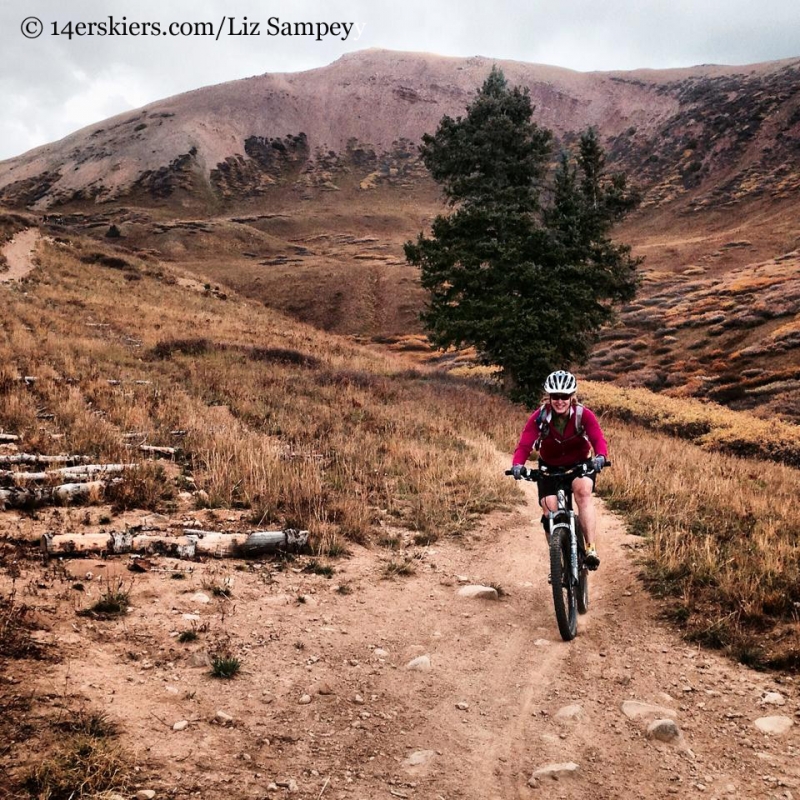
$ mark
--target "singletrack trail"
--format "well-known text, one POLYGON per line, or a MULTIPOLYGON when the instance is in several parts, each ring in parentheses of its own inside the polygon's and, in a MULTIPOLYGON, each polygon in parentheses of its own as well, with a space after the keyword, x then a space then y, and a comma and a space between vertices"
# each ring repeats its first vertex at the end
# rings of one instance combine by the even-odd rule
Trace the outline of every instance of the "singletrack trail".
POLYGON ((12 240, 3 246, 2 253, 5 257, 9 268, 0 274, 0 283, 11 282, 22 278, 34 269, 33 254, 38 243, 42 237, 37 228, 28 228, 15 236, 12 240))
MULTIPOLYGON (((648 798, 664 795, 760 798, 800 796, 799 725, 781 737, 767 736, 753 725, 756 718, 778 714, 798 717, 798 696, 795 682, 758 673, 686 643, 658 617, 658 608, 638 580, 635 554, 644 541, 627 533, 621 520, 599 504, 601 569, 591 576, 590 613, 579 618, 579 636, 570 644, 560 640, 553 611, 545 540, 538 521, 535 484, 521 482, 528 506, 510 515, 493 515, 471 549, 443 548, 436 565, 448 560, 448 571, 485 584, 497 583, 508 593, 498 602, 454 597, 456 587, 438 585, 420 593, 408 585, 392 615, 400 622, 406 614, 418 618, 418 627, 404 626, 410 641, 431 642, 433 670, 413 689, 407 674, 396 676, 411 692, 422 717, 407 745, 413 749, 433 749, 429 765, 412 768, 428 786, 419 796, 489 800, 555 796, 561 798, 648 798), (678 742, 664 743, 646 737, 647 725, 667 712, 632 721, 621 710, 625 701, 638 701, 667 708, 682 732, 678 742), (529 785, 532 773, 543 766, 566 762, 578 764, 578 771, 557 781, 548 777, 529 785), (777 690, 787 699, 782 708, 761 704, 765 692, 777 690), (556 714, 572 705, 573 716, 556 714), (468 703, 467 711, 457 709, 457 703, 468 703)), ((502 456, 497 467, 505 468, 509 458, 502 456)))
MULTIPOLYGON (((105 713, 121 727, 120 741, 141 764, 139 787, 156 790, 159 797, 238 800, 288 796, 302 800, 390 800, 394 797, 421 800, 634 800, 642 797, 800 799, 800 698, 794 678, 755 672, 686 643, 658 617, 658 606, 637 579, 636 553, 644 541, 627 533, 621 521, 600 506, 598 546, 603 565, 591 577, 589 614, 580 618, 578 637, 568 644, 560 640, 553 611, 545 546, 533 483, 519 482, 527 505, 489 515, 475 532, 458 542, 444 538, 427 548, 407 549, 414 574, 387 578, 387 566, 403 555, 377 546, 334 561, 334 578, 304 571, 301 565, 200 563, 153 557, 156 570, 137 576, 131 590, 132 611, 121 621, 94 621, 76 616, 71 581, 83 580, 91 599, 98 588, 83 576, 128 576, 123 559, 65 561, 62 574, 29 564, 17 584, 39 587, 26 601, 39 607, 44 628, 37 637, 56 646, 64 659, 42 670, 35 661, 15 663, 14 681, 49 698, 58 686, 75 702, 105 713), (677 742, 664 743, 646 737, 647 719, 629 719, 621 709, 626 700, 663 706, 657 717, 672 715, 683 734, 677 742), (217 641, 241 657, 242 673, 230 682, 209 677, 207 656, 217 641), (468 599, 457 594, 463 583, 501 586, 505 593, 499 600, 468 599), (763 734, 754 724, 758 718, 780 715, 796 723, 782 735, 763 734), (578 765, 574 775, 528 782, 537 768, 568 762, 578 765), (213 596, 208 587, 230 577, 232 598, 213 596), (200 631, 197 642, 180 645, 176 634, 191 625, 200 631), (184 581, 171 580, 166 568, 191 570, 184 581), (430 668, 417 671, 407 665, 427 654, 430 668), (763 704, 767 692, 780 692, 781 706, 763 704), (220 725, 218 710, 230 718, 220 725)), ((0 537, 37 541, 49 520, 0 512, 0 537)), ((506 468, 510 457, 497 452, 497 470, 506 468)), ((133 511, 118 524, 142 524, 133 511)), ((18 750, 15 758, 35 757, 34 751, 18 750)))

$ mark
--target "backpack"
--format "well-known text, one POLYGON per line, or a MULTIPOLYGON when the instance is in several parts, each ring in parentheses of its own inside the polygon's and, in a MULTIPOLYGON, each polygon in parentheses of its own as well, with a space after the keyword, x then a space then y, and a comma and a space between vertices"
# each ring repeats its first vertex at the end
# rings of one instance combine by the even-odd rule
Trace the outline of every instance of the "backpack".
MULTIPOLYGON (((540 408, 537 423, 539 430, 539 435, 534 445, 534 450, 539 451, 544 440, 549 435, 550 429, 550 423, 552 415, 552 411, 545 402, 540 408)), ((584 406, 579 403, 574 406, 575 412, 575 418, 576 436, 585 436, 585 429, 582 423, 582 419, 584 406)))

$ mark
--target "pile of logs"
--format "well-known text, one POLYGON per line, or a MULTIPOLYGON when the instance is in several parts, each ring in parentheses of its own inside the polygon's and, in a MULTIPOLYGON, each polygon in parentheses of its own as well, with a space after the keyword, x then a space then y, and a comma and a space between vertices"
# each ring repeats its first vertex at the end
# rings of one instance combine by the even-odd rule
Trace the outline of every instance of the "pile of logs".
POLYGON ((45 556, 76 557, 87 555, 112 555, 129 553, 158 554, 185 559, 200 556, 225 557, 257 557, 283 551, 302 551, 308 543, 308 532, 291 529, 280 531, 255 531, 239 533, 229 533, 185 528, 181 536, 158 535, 151 533, 126 532, 43 534, 40 547, 45 556))
POLYGON ((48 504, 66 504, 78 501, 95 501, 101 498, 107 485, 127 470, 136 468, 137 464, 89 464, 87 457, 74 455, 48 456, 25 454, 0 455, 0 511, 9 508, 30 508, 48 504), (2 468, 18 465, 46 466, 66 462, 66 467, 36 471, 22 471, 2 468))

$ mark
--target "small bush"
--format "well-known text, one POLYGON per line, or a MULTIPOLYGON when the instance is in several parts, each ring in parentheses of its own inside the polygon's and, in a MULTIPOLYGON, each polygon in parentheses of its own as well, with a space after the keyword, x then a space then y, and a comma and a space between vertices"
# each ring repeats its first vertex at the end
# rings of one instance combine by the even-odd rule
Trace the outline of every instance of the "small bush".
POLYGON ((231 679, 240 671, 241 663, 239 659, 229 654, 217 654, 212 657, 211 674, 214 677, 224 679, 231 679))
POLYGON ((70 719, 58 722, 54 725, 58 730, 67 733, 82 735, 97 739, 112 738, 118 734, 117 725, 113 722, 103 712, 93 712, 86 709, 81 709, 70 719))
POLYGON ((248 352, 250 359, 256 361, 300 366, 311 368, 319 367, 320 362, 316 357, 294 350, 282 348, 251 347, 248 352))
POLYGON ((227 577, 220 580, 213 578, 209 578, 204 580, 201 585, 203 589, 210 592, 213 596, 228 599, 233 596, 233 578, 227 577))
POLYGON ((28 615, 29 610, 27 606, 16 602, 14 593, 7 597, 0 598, 0 661, 5 658, 22 659, 43 659, 46 655, 46 648, 32 640, 29 634, 33 627, 28 615))
POLYGON ((405 577, 415 574, 416 570, 413 564, 409 558, 405 558, 402 560, 397 560, 393 559, 386 563, 384 570, 384 578, 393 578, 398 576, 405 577))
POLYGON ((175 353, 191 356, 197 356, 207 354, 213 347, 213 343, 208 338, 189 338, 185 339, 172 339, 159 341, 150 351, 151 355, 157 359, 169 359, 175 353))
POLYGON ((74 800, 97 797, 106 792, 118 792, 125 793, 130 789, 131 766, 127 756, 119 745, 111 740, 117 735, 116 726, 103 714, 81 711, 72 719, 55 723, 54 727, 59 731, 59 739, 54 753, 40 761, 22 776, 21 787, 32 797, 50 800, 74 800))
POLYGON ((79 612, 79 615, 84 616, 114 617, 123 615, 127 613, 129 608, 129 590, 125 589, 122 579, 119 579, 113 583, 109 581, 104 588, 100 597, 92 606, 79 612))
POLYGON ((330 578, 335 574, 335 569, 331 566, 322 564, 313 558, 303 569, 303 572, 308 573, 325 576, 325 577, 330 578))
POLYGON ((110 256, 104 253, 94 252, 81 257, 81 262, 89 264, 97 264, 114 269, 128 270, 135 269, 134 265, 122 258, 115 256, 110 256))

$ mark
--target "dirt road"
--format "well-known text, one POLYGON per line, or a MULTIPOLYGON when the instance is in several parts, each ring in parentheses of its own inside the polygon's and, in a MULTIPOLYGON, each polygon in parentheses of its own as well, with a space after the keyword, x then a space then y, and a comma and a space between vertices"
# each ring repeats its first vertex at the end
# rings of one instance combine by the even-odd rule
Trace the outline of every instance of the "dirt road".
MULTIPOLYGON (((70 561, 63 572, 30 567, 17 584, 37 587, 29 601, 39 607, 47 629, 37 635, 60 648, 65 661, 45 667, 14 666, 13 679, 34 684, 55 706, 80 704, 103 711, 122 726, 122 740, 141 768, 136 785, 162 796, 242 799, 268 797, 451 800, 658 798, 800 798, 800 724, 797 684, 792 679, 756 673, 687 644, 657 619, 659 609, 637 581, 636 553, 642 540, 627 534, 616 517, 602 513, 601 568, 592 579, 590 613, 580 619, 578 639, 569 644, 560 641, 552 610, 543 537, 532 520, 536 489, 524 486, 530 506, 491 515, 469 541, 445 541, 414 551, 413 574, 386 579, 388 562, 404 563, 398 553, 376 547, 333 562, 333 577, 302 571, 302 560, 278 571, 275 565, 191 564, 156 558, 158 567, 194 568, 187 581, 154 571, 136 578, 131 591, 132 611, 121 622, 77 617, 74 608, 97 596, 99 576, 122 570, 122 562, 70 561), (242 672, 230 682, 210 678, 206 653, 226 646, 242 660, 242 672), (498 600, 467 599, 456 594, 463 583, 499 584, 507 594, 498 600), (679 740, 664 743, 646 736, 649 722, 672 716, 681 732, 679 740), (761 733, 754 721, 775 715, 796 722, 782 735, 761 733), (568 776, 530 780, 536 769, 570 762, 578 767, 568 776), (627 701, 655 704, 661 709, 636 719, 622 712, 627 701), (193 626, 200 631, 198 641, 180 645, 176 634, 193 626), (213 589, 228 577, 233 583, 230 600, 214 595, 213 589), (71 590, 79 579, 86 591, 71 590)), ((47 522, 0 513, 0 535, 32 536, 47 522)), ((37 748, 29 741, 12 750, 9 758, 30 759, 37 748)))
POLYGON ((2 248, 2 254, 5 258, 9 269, 0 273, 0 283, 15 281, 25 276, 34 268, 33 257, 36 246, 41 238, 38 229, 28 228, 17 235, 2 248))

